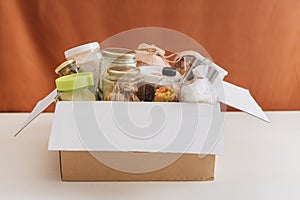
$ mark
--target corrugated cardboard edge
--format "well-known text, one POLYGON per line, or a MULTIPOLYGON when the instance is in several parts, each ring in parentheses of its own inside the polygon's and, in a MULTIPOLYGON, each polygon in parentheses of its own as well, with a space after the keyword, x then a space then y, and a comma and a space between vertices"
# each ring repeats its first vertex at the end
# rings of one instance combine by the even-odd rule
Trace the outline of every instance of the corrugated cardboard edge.
POLYGON ((62 165, 62 160, 61 151, 59 151, 59 164, 60 172, 60 176, 61 180, 65 180, 63 178, 62 165))
MULTIPOLYGON (((116 170, 109 167, 96 160, 89 152, 75 151, 60 151, 60 163, 61 179, 64 181, 130 181, 214 181, 215 161, 215 155, 208 155, 201 159, 198 154, 184 154, 172 164, 156 171, 145 173, 129 173, 116 170)), ((108 153, 120 154, 123 152, 109 152, 108 153)))

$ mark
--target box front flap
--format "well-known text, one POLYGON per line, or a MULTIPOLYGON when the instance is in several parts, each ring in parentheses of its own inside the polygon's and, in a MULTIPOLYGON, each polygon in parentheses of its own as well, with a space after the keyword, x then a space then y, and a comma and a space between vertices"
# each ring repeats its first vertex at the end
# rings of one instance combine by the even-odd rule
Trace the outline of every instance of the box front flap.
POLYGON ((99 151, 129 151, 152 152, 185 153, 208 154, 219 154, 223 153, 223 142, 221 132, 224 118, 223 117, 224 113, 220 112, 220 108, 219 104, 209 105, 211 104, 171 103, 163 103, 107 102, 103 101, 93 102, 58 102, 56 106, 55 117, 53 122, 49 144, 49 150, 99 151))

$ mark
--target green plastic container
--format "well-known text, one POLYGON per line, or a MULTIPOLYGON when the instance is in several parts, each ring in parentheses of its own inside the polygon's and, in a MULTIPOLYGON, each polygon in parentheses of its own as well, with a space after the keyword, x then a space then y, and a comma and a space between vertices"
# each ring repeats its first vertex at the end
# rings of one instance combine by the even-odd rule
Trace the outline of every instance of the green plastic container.
POLYGON ((89 72, 85 72, 83 73, 73 74, 61 77, 56 79, 56 86, 59 93, 59 95, 58 99, 62 101, 94 101, 96 100, 95 96, 96 95, 91 92, 90 88, 94 86, 93 74, 89 72))

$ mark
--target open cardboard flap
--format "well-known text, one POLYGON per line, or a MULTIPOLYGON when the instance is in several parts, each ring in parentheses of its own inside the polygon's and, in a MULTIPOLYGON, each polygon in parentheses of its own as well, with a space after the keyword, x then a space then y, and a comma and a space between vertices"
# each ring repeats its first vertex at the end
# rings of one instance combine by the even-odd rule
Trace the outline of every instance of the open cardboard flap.
POLYGON ((232 84, 225 81, 221 82, 223 83, 224 95, 220 95, 220 102, 224 103, 225 104, 238 109, 254 116, 267 122, 270 122, 268 118, 263 111, 260 106, 259 106, 251 95, 249 91, 249 90, 242 88, 232 84))
POLYGON ((25 120, 19 128, 15 135, 16 136, 28 125, 37 117, 48 107, 54 102, 57 95, 57 90, 55 89, 45 97, 39 101, 31 112, 30 114, 25 120))

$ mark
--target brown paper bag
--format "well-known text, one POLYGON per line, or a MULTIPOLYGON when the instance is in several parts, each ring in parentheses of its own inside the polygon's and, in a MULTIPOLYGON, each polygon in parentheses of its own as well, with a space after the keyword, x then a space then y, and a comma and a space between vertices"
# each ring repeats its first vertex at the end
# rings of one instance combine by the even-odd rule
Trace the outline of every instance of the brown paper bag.
POLYGON ((159 48, 154 45, 150 45, 145 43, 141 43, 135 51, 136 53, 137 66, 148 66, 146 65, 158 66, 171 67, 166 57, 165 56, 165 51, 159 48))

